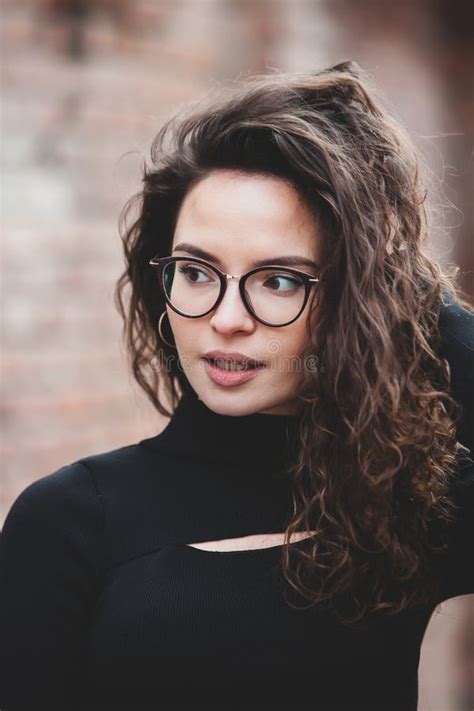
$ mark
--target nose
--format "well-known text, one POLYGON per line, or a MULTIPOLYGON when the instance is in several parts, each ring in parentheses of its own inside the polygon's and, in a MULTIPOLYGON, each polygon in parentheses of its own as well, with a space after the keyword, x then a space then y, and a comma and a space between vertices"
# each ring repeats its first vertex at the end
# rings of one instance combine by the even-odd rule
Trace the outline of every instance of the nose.
POLYGON ((211 315, 210 323, 215 329, 224 334, 229 334, 235 331, 246 331, 251 332, 254 330, 256 322, 246 308, 243 302, 240 294, 238 281, 228 280, 226 290, 223 299, 211 315))

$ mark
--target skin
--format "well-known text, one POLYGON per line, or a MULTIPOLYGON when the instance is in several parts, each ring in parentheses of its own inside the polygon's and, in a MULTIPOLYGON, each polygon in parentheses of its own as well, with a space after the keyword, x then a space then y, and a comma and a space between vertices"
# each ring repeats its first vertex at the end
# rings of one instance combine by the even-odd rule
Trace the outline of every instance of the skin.
MULTIPOLYGON (((301 368, 294 368, 295 355, 300 354, 307 343, 307 322, 313 294, 309 299, 301 316, 288 326, 273 328, 260 323, 247 311, 241 299, 236 280, 229 280, 224 298, 218 307, 206 316, 195 319, 186 318, 166 307, 177 350, 186 376, 199 397, 212 410, 221 415, 241 416, 255 413, 277 415, 297 414, 300 404, 295 397, 302 377, 301 368), (206 371, 204 353, 214 349, 241 352, 252 358, 265 361, 268 366, 247 382, 231 387, 224 387, 212 382, 206 371)), ((300 255, 320 263, 321 237, 313 217, 295 189, 280 178, 266 175, 241 174, 231 170, 214 170, 190 189, 182 203, 173 238, 171 255, 188 256, 187 252, 173 249, 179 242, 187 242, 205 249, 220 259, 227 273, 239 275, 251 270, 254 260, 266 259, 272 264, 272 258, 292 254, 300 255)), ((312 273, 308 267, 296 266, 307 273, 312 273)))
MULTIPOLYGON (((285 533, 281 533, 259 534, 242 537, 214 540, 191 544, 187 546, 202 550, 223 552, 237 550, 248 550, 279 546, 284 544, 284 539, 285 533)), ((295 532, 291 537, 290 542, 292 543, 309 537, 316 532, 312 531, 310 532, 295 532)))
MULTIPOLYGON (((198 319, 188 319, 166 307, 177 350, 186 376, 201 400, 217 414, 236 416, 252 414, 293 415, 297 413, 299 404, 294 395, 298 390, 302 374, 298 368, 288 366, 307 344, 307 323, 312 296, 299 318, 288 326, 273 328, 256 321, 242 303, 236 280, 227 283, 227 291, 219 307, 206 316, 198 319), (266 361, 267 367, 246 383, 230 387, 219 386, 208 377, 202 357, 205 353, 216 348, 229 351, 239 351, 254 359, 266 361)), ((187 193, 179 213, 172 244, 172 254, 187 256, 187 252, 173 248, 181 242, 191 243, 208 251, 220 259, 227 273, 238 275, 251 270, 253 261, 265 259, 272 264, 272 257, 297 254, 320 263, 321 237, 313 217, 294 188, 281 179, 271 176, 240 174, 230 170, 215 170, 198 183, 187 193)), ((191 543, 189 547, 210 551, 226 551, 264 548, 284 544, 284 532, 191 543)), ((291 543, 313 535, 314 531, 292 534, 291 543)), ((300 265, 303 271, 311 273, 307 266, 300 265)))

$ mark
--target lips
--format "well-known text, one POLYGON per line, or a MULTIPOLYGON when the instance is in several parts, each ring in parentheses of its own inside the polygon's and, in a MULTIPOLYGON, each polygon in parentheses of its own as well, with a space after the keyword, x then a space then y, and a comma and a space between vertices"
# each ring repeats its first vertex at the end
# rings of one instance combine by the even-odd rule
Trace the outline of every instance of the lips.
POLYGON ((241 366, 248 368, 260 369, 265 367, 264 363, 260 363, 255 361, 244 361, 225 358, 204 358, 209 362, 215 365, 220 365, 220 361, 221 362, 227 363, 232 365, 241 366))
POLYGON ((206 358, 206 372, 211 381, 220 387, 237 387, 257 377, 262 368, 234 368, 236 367, 226 368, 220 367, 213 363, 212 360, 206 358))
POLYGON ((265 367, 264 363, 255 359, 250 358, 244 354, 236 352, 228 352, 217 350, 211 351, 205 354, 204 358, 208 361, 214 363, 221 361, 230 363, 241 364, 247 367, 260 368, 265 367))

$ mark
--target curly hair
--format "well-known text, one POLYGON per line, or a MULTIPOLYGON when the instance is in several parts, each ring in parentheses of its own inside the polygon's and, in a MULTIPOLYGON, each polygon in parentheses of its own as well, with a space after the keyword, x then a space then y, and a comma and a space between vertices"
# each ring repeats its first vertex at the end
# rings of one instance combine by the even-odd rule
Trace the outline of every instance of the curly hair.
POLYGON ((282 557, 283 574, 292 589, 314 604, 326 601, 342 623, 352 624, 371 612, 395 614, 411 605, 438 602, 439 580, 430 564, 431 555, 447 548, 444 532, 455 519, 456 506, 449 495, 449 484, 457 469, 459 445, 455 434, 462 408, 450 395, 450 364, 436 354, 440 339, 438 320, 444 292, 471 308, 460 294, 455 274, 446 272, 425 250, 429 235, 427 191, 420 183, 420 158, 407 132, 383 105, 370 75, 354 62, 345 62, 314 73, 274 73, 241 77, 211 88, 204 96, 182 107, 163 124, 151 146, 151 165, 143 167, 143 189, 128 201, 119 220, 126 266, 115 287, 115 302, 123 320, 123 334, 134 378, 161 414, 171 416, 159 393, 160 385, 174 408, 183 392, 194 392, 177 360, 162 368, 171 348, 162 340, 155 325, 165 306, 148 262, 155 255, 168 256, 180 206, 188 190, 211 171, 222 169, 277 176, 295 187, 323 232, 323 249, 317 304, 310 312, 306 355, 313 355, 323 367, 304 371, 296 448, 291 466, 292 516, 286 529, 282 557), (312 531, 309 551, 289 543, 293 531, 312 531), (127 303, 125 287, 132 287, 127 303), (296 557, 294 570, 289 558, 296 557))

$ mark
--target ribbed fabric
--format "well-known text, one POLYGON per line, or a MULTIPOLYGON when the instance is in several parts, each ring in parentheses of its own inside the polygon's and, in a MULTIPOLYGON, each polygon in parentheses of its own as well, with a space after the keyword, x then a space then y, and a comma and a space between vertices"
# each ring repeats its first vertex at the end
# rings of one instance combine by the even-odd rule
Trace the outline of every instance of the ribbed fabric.
MULTIPOLYGON (((417 607, 392 618, 372 619, 351 629, 339 624, 326 605, 302 609, 307 601, 287 593, 293 608, 284 599, 280 574, 281 546, 252 550, 218 552, 191 548, 189 543, 271 532, 283 532, 291 509, 290 482, 287 465, 296 442, 296 417, 279 415, 222 416, 210 410, 202 401, 185 395, 162 433, 118 449, 84 457, 32 483, 14 501, 3 527, 0 550, 0 706, 3 711, 22 709, 206 709, 233 710, 280 709, 416 711, 419 650, 433 607, 417 607)), ((472 544, 474 537, 474 464, 465 449, 454 489, 461 510, 452 548, 443 566, 445 598, 474 591, 472 544)), ((457 321, 446 319, 450 330, 443 348, 454 356, 450 364, 459 382, 472 382, 457 364, 469 362, 469 350, 457 321)), ((304 540, 291 545, 308 546, 304 540)))

